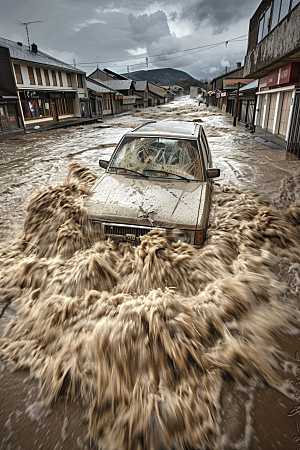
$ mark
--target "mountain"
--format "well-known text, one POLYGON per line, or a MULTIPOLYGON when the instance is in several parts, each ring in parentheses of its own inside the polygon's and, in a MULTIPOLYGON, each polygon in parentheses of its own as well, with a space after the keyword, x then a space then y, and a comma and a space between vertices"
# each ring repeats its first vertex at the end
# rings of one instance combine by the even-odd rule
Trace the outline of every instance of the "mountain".
POLYGON ((171 68, 164 68, 162 69, 142 70, 129 73, 121 74, 136 81, 149 81, 157 84, 161 86, 167 86, 175 84, 182 85, 180 84, 188 82, 192 83, 197 81, 187 73, 183 71, 178 70, 171 68))

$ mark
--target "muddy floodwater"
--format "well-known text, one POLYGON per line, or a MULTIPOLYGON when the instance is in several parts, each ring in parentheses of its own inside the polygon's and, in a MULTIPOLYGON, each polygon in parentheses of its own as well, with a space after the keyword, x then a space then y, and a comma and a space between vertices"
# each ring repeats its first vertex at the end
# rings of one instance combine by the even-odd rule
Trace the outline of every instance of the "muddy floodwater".
POLYGON ((173 103, 108 118, 101 122, 84 126, 34 133, 0 142, 1 163, 0 170, 1 208, 0 247, 0 450, 218 450, 295 450, 300 448, 300 232, 300 161, 279 150, 261 144, 242 126, 232 127, 232 117, 213 107, 199 106, 195 100, 184 97, 173 103), (198 250, 186 244, 170 242, 162 231, 153 231, 142 237, 140 246, 117 245, 110 241, 91 243, 85 206, 91 187, 101 172, 98 163, 99 158, 108 159, 123 133, 149 120, 168 120, 200 121, 205 129, 215 166, 221 169, 221 177, 215 180, 209 230, 204 246, 198 250))

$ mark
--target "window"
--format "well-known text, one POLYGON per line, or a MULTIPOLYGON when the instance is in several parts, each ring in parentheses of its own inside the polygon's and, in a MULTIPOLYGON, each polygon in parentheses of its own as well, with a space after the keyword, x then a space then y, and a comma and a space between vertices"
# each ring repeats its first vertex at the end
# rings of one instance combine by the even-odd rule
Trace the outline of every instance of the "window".
POLYGON ((290 0, 281 0, 281 7, 280 11, 279 20, 280 22, 289 12, 289 10, 290 0))
POLYGON ((38 85, 43 85, 42 81, 41 72, 40 68, 36 68, 36 73, 37 77, 38 85))
POLYGON ((272 18, 272 22, 271 29, 273 29, 289 12, 300 0, 293 0, 293 1, 290 8, 290 0, 274 0, 272 18))
POLYGON ((57 83, 56 74, 54 70, 51 71, 52 76, 53 86, 57 86, 57 83))
POLYGON ((157 177, 186 177, 190 179, 203 179, 202 172, 202 166, 199 157, 198 145, 196 140, 187 140, 163 138, 151 137, 139 137, 135 138, 129 137, 125 137, 115 154, 110 164, 109 171, 113 172, 118 168, 137 172, 141 174, 157 177))
POLYGON ((273 0, 272 16, 271 13, 271 5, 265 13, 261 18, 259 22, 258 41, 257 39, 258 44, 273 28, 275 28, 278 23, 286 17, 286 16, 300 1, 300 0, 273 0))
POLYGON ((62 75, 60 71, 58 73, 60 86, 63 86, 62 75))
POLYGON ((70 73, 66 73, 67 79, 67 83, 68 87, 72 87, 72 82, 71 75, 70 73))
POLYGON ((56 104, 57 110, 59 115, 70 114, 74 114, 73 106, 73 102, 72 99, 58 99, 56 100, 56 104))
POLYGON ((33 67, 28 66, 28 72, 30 83, 30 85, 34 85, 36 84, 34 76, 33 67))
POLYGON ((14 64, 14 67, 16 78, 18 84, 22 84, 23 83, 22 72, 21 74, 21 69, 20 65, 14 64))
POLYGON ((47 117, 51 116, 51 112, 49 100, 45 99, 34 99, 30 100, 21 100, 23 113, 25 119, 35 119, 40 118, 47 117))
POLYGON ((270 15, 271 11, 271 7, 269 7, 261 19, 259 25, 258 42, 259 42, 268 34, 269 30, 270 15))
POLYGON ((110 103, 110 99, 108 98, 103 98, 103 110, 110 110, 111 108, 110 103))
POLYGON ((46 85, 49 86, 50 86, 50 82, 48 70, 46 69, 44 69, 44 73, 46 85))
POLYGON ((292 0, 291 10, 292 9, 300 2, 300 0, 292 0))
POLYGON ((83 88, 82 74, 81 76, 81 74, 77 74, 77 82, 78 88, 83 88))

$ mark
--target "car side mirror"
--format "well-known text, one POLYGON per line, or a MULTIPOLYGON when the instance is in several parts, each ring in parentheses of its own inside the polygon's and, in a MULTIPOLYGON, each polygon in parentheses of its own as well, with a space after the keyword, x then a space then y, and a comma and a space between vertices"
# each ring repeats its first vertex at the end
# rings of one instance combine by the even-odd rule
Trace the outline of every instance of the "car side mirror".
POLYGON ((208 168, 206 172, 207 176, 207 178, 215 178, 220 176, 220 169, 214 168, 208 168))
POLYGON ((107 169, 108 165, 108 161, 100 159, 99 162, 99 166, 102 168, 107 169))

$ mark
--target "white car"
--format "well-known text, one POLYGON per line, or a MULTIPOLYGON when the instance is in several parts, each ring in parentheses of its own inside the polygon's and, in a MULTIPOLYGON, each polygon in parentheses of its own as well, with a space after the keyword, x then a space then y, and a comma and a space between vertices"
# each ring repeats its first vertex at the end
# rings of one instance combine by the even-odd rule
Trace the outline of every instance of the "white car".
POLYGON ((205 239, 209 218, 212 188, 212 178, 220 176, 220 170, 212 167, 212 158, 203 127, 198 123, 174 121, 162 121, 160 122, 148 122, 126 133, 121 139, 109 161, 99 160, 99 166, 106 169, 96 181, 92 189, 92 194, 86 203, 89 220, 96 240, 102 240, 110 238, 119 242, 128 241, 136 245, 140 244, 140 237, 152 230, 164 230, 177 239, 197 247, 201 246, 205 239))

